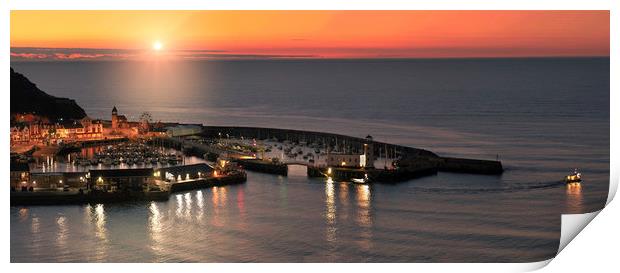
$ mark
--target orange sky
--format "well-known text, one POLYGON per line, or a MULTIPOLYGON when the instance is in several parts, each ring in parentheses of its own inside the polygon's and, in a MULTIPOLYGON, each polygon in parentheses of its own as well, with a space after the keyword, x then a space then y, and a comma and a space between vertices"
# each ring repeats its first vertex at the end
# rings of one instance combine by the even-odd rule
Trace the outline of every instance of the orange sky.
POLYGON ((76 50, 48 56, 102 57, 127 58, 152 54, 151 45, 158 40, 164 45, 163 54, 192 58, 230 56, 339 57, 363 58, 384 57, 509 57, 532 56, 609 56, 609 11, 603 11, 11 11, 11 37, 12 57, 47 56, 39 51, 31 52, 19 47, 114 49, 119 51, 112 56, 109 50, 95 54, 91 51, 83 52, 76 50), (192 50, 202 51, 195 55, 192 50))

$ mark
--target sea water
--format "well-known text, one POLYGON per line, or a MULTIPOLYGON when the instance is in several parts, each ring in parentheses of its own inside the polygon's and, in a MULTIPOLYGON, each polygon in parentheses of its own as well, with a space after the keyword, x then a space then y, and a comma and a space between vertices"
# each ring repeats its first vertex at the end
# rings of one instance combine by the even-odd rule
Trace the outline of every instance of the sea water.
POLYGON ((149 112, 155 120, 216 125, 260 126, 332 132, 361 137, 371 134, 376 140, 428 149, 440 155, 501 160, 506 172, 497 176, 443 173, 394 185, 361 185, 306 178, 302 170, 291 170, 288 177, 249 172, 246 184, 176 193, 166 202, 140 202, 104 205, 11 207, 11 261, 16 262, 178 262, 534 262, 554 257, 560 240, 560 214, 589 212, 603 208, 607 197, 609 178, 609 58, 534 58, 528 59, 322 60, 146 61, 32 62, 14 62, 10 65, 51 95, 73 98, 94 118, 110 119, 113 105, 131 120, 137 120, 142 112, 149 112), (577 167, 585 179, 580 187, 565 187, 560 180, 577 167))

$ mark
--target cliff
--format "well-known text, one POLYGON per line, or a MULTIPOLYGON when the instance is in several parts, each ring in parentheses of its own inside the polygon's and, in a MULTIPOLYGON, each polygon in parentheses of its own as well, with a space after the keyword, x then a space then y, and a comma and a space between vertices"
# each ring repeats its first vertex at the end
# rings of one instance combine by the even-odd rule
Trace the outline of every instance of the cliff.
POLYGON ((10 86, 10 110, 11 114, 21 114, 30 113, 46 117, 51 121, 55 121, 61 119, 80 119, 86 116, 85 112, 74 100, 66 98, 61 98, 50 95, 41 90, 33 83, 23 75, 16 72, 11 67, 10 86))

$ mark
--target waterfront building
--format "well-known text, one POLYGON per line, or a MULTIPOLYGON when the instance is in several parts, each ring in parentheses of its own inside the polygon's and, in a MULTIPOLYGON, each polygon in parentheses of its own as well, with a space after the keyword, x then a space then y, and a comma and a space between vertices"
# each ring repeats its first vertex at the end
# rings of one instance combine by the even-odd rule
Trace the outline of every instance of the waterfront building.
POLYGON ((189 124, 191 125, 179 125, 168 127, 166 132, 168 136, 173 137, 188 136, 198 134, 202 132, 202 126, 200 125, 193 125, 189 124))
POLYGON ((130 122, 125 115, 118 115, 118 109, 114 106, 112 110, 111 121, 111 127, 108 133, 111 135, 122 135, 126 136, 131 137, 137 136, 140 132, 142 126, 140 122, 130 122))
POLYGON ((15 143, 30 142, 30 137, 31 135, 29 126, 26 125, 22 123, 23 124, 18 124, 10 128, 10 139, 12 143, 15 143))
POLYGON ((48 123, 41 119, 34 119, 30 122, 21 122, 13 124, 10 131, 11 144, 21 143, 44 144, 55 144, 64 141, 69 141, 90 140, 103 138, 103 125, 101 120, 93 120, 88 117, 78 120, 70 120, 60 123, 48 123))
POLYGON ((364 155, 356 154, 331 153, 330 153, 328 157, 327 158, 327 165, 331 167, 362 167, 361 157, 364 155))
MULTIPOLYGON (((363 143, 363 151, 361 154, 355 153, 334 153, 332 152, 328 153, 326 160, 327 166, 334 167, 365 168, 374 168, 374 160, 375 160, 371 143, 363 143)), ((370 137, 370 142, 372 139, 370 137)))
POLYGON ((84 129, 82 134, 78 137, 80 138, 91 139, 99 139, 103 137, 103 124, 101 120, 94 120, 88 117, 84 117, 80 122, 84 129))
POLYGON ((90 170, 86 175, 89 189, 107 192, 132 191, 137 192, 143 191, 150 186, 155 184, 154 172, 153 168, 143 168, 139 169, 118 169, 96 170, 90 170))
POLYGON ((26 187, 30 186, 30 171, 28 163, 18 161, 11 158, 10 165, 10 180, 11 188, 14 189, 20 188, 24 186, 26 187))
POLYGON ((187 180, 198 179, 205 178, 213 175, 214 169, 208 165, 204 163, 197 163, 199 164, 183 165, 160 168, 154 170, 154 176, 158 179, 164 181, 175 182, 187 180))
POLYGON ((39 189, 61 189, 65 187, 76 188, 86 188, 86 172, 40 172, 38 173, 32 173, 30 179, 30 183, 34 188, 39 189))
POLYGON ((126 116, 122 115, 118 115, 118 111, 116 107, 114 106, 112 110, 112 114, 111 119, 112 129, 115 130, 123 128, 127 128, 127 120, 126 116))

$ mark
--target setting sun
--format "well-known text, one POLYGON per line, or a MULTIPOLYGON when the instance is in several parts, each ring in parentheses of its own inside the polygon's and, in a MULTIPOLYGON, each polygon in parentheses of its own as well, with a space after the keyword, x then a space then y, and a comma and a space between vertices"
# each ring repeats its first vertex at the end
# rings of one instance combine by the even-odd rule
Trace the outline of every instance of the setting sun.
MULTIPOLYGON (((97 58, 133 58, 136 50, 147 41, 146 48, 153 52, 169 51, 173 43, 175 50, 188 50, 182 54, 195 58, 204 58, 240 56, 275 56, 315 58, 390 58, 467 57, 581 56, 609 56, 609 11, 534 11, 530 12, 512 11, 22 11, 11 11, 11 46, 14 58, 32 58, 47 56, 58 59, 55 54, 33 52, 31 48, 71 48, 116 49, 114 53, 108 52, 94 54, 108 54, 97 58), (209 52, 196 53, 196 49, 209 52), (21 47, 22 52, 13 52, 21 47)), ((93 53, 80 51, 74 58, 92 57, 93 53)))
POLYGON ((163 48, 163 44, 159 41, 155 41, 153 44, 152 48, 154 49, 152 50, 159 51, 163 48))

